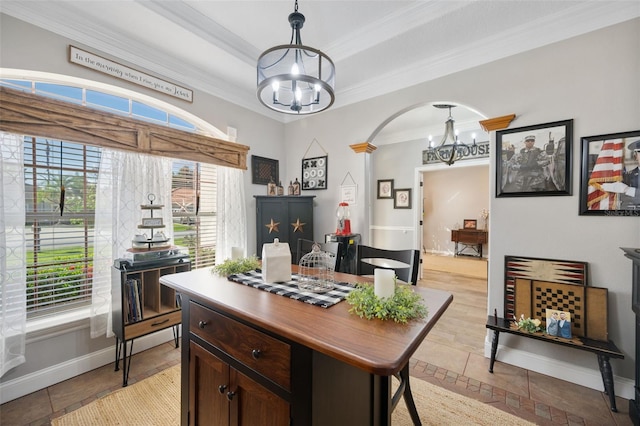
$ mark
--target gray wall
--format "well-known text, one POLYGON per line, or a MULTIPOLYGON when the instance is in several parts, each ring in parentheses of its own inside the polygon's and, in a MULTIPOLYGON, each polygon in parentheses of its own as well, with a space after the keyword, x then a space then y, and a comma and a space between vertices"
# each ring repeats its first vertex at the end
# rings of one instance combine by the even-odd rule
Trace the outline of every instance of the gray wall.
MULTIPOLYGON (((452 255, 455 251, 455 244, 451 240, 451 230, 461 228, 465 219, 476 219, 478 229, 483 229, 483 221, 480 216, 482 209, 488 209, 491 196, 489 190, 491 177, 488 164, 483 166, 463 167, 427 172, 423 174, 424 219, 423 246, 429 252, 452 255)), ((487 257, 487 245, 483 249, 483 256, 487 257)), ((465 254, 474 253, 466 249, 465 254)))
MULTIPOLYGON (((625 360, 612 361, 618 391, 623 390, 630 398, 634 364, 633 328, 634 320, 630 306, 631 290, 631 262, 624 257, 619 247, 640 247, 640 221, 638 217, 595 217, 578 215, 580 170, 580 137, 640 129, 640 19, 631 21, 484 65, 340 109, 330 110, 306 120, 288 124, 286 130, 288 165, 297 164, 306 148, 305 142, 315 138, 322 142, 329 153, 330 190, 318 192, 315 231, 332 229, 335 208, 338 202, 337 186, 347 169, 359 185, 358 206, 352 213, 352 229, 367 235, 368 229, 361 228, 367 219, 367 205, 375 195, 375 184, 369 184, 376 176, 365 174, 366 154, 355 154, 348 145, 366 141, 379 124, 408 106, 443 99, 470 107, 489 118, 514 113, 518 116, 511 124, 512 128, 568 119, 574 119, 572 196, 512 198, 495 198, 495 182, 491 178, 490 201, 489 295, 487 311, 503 310, 504 272, 504 255, 512 255, 585 261, 590 265, 590 285, 609 288, 609 336, 625 354, 625 360)), ((595 356, 550 345, 542 345, 506 335, 502 340, 501 359, 517 365, 597 388, 601 387, 595 356)), ((415 168, 415 159, 408 158, 407 163, 389 162, 384 173, 376 169, 378 176, 406 176, 406 168, 415 168)), ((414 216, 398 215, 398 226, 416 227, 414 216)), ((495 159, 490 159, 490 176, 495 173, 495 159)), ((495 145, 495 131, 490 136, 495 145)))
MULTIPOLYGON (((640 122, 640 19, 628 22, 481 66, 350 106, 334 109, 283 125, 197 91, 193 105, 166 99, 210 122, 222 130, 231 125, 238 129, 238 142, 251 146, 251 154, 280 159, 280 175, 287 180, 300 174, 300 162, 309 148, 308 156, 323 155, 323 149, 329 154, 328 190, 305 192, 317 196, 314 231, 317 237, 335 229, 335 212, 339 199, 339 185, 348 171, 358 186, 358 201, 351 211, 352 229, 367 237, 371 220, 368 214, 375 189, 366 154, 355 154, 349 145, 366 141, 379 124, 407 106, 444 99, 471 107, 489 118, 514 113, 518 116, 511 126, 517 127, 574 118, 573 163, 573 195, 564 197, 494 198, 494 183, 491 179, 490 219, 489 288, 488 312, 502 311, 504 255, 512 255, 589 261, 591 285, 609 287, 610 336, 626 354, 626 360, 612 361, 618 392, 629 390, 634 367, 633 318, 630 306, 631 290, 631 263, 623 257, 620 246, 640 246, 640 219, 624 217, 587 217, 578 215, 580 159, 580 137, 639 129, 640 122), (314 138, 322 148, 312 145, 314 138)), ((3 15, 1 23, 0 61, 3 67, 45 70, 123 85, 127 84, 68 63, 66 49, 71 41, 21 23, 3 15)), ((551 345, 543 345, 505 336, 501 353, 508 362, 593 387, 601 387, 595 357, 551 345)), ((84 332, 76 332, 72 338, 81 344, 65 345, 57 338, 46 342, 47 350, 59 354, 51 359, 72 360, 86 355, 93 349, 84 332)), ((247 211, 249 227, 249 248, 253 247, 255 234, 253 194, 264 194, 264 186, 251 185, 247 172, 247 211)), ((412 160, 409 164, 389 163, 383 175, 394 176, 416 168, 417 147, 406 148, 412 160)), ((40 358, 36 366, 30 361, 4 377, 2 383, 52 366, 40 358)), ((415 228, 417 215, 415 202, 412 213, 398 216, 398 225, 415 228)), ((494 172, 494 159, 490 159, 491 176, 494 172)))

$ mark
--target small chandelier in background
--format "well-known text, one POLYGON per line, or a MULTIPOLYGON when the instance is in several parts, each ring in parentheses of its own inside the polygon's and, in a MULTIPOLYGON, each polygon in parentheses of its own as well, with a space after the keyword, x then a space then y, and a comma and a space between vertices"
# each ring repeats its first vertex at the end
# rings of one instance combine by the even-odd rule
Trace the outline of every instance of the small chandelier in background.
POLYGON ((289 114, 308 114, 320 112, 330 107, 334 101, 335 67, 331 59, 325 54, 317 49, 303 45, 301 40, 300 31, 305 21, 304 15, 298 12, 298 4, 296 0, 294 11, 288 18, 292 31, 290 44, 272 47, 261 54, 257 63, 257 94, 261 103, 276 111, 289 114))
MULTIPOLYGON (((445 123, 445 132, 440 142, 436 147, 432 140, 432 136, 430 134, 428 138, 429 143, 428 150, 432 152, 438 159, 448 165, 452 165, 456 161, 466 156, 470 155, 471 151, 470 147, 464 143, 458 140, 458 133, 454 128, 454 121, 451 115, 451 108, 455 108, 455 105, 445 104, 435 104, 434 107, 449 110, 449 116, 445 123)), ((476 146, 475 134, 473 134, 473 146, 476 146)))

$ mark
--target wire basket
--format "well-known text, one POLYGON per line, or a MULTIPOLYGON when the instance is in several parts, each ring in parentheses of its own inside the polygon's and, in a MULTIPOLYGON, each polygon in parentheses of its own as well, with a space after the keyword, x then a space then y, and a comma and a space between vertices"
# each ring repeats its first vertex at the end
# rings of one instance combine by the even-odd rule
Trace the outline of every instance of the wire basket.
POLYGON ((316 293, 322 293, 327 292, 335 288, 335 279, 334 281, 335 272, 334 268, 335 262, 335 255, 321 250, 319 243, 314 243, 312 247, 312 251, 304 255, 299 261, 298 276, 298 287, 303 290, 316 293))

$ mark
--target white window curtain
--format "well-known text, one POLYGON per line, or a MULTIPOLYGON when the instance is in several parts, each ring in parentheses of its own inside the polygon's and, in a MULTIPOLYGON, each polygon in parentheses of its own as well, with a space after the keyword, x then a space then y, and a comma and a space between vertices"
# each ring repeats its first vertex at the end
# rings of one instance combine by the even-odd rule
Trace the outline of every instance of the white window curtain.
POLYGON ((149 211, 140 209, 142 204, 151 204, 147 196, 154 193, 155 197, 153 204, 165 206, 162 210, 154 212, 154 217, 161 217, 166 227, 160 230, 173 241, 172 212, 171 205, 172 161, 168 158, 114 150, 106 148, 102 150, 100 168, 96 193, 94 251, 94 279, 92 287, 91 334, 93 338, 102 336, 113 337, 111 322, 111 278, 114 271, 114 260, 125 257, 135 235, 144 233, 138 227, 143 217, 149 217, 149 211))
POLYGON ((234 168, 224 167, 218 167, 217 193, 218 195, 217 204, 218 208, 217 217, 216 264, 221 264, 224 260, 232 258, 232 248, 238 248, 246 258, 248 252, 247 247, 247 232, 246 211, 244 181, 242 170, 234 168))
POLYGON ((0 358, 0 377, 13 368, 25 362, 26 318, 26 278, 25 197, 23 136, 0 132, 0 187, 2 194, 0 198, 0 358))

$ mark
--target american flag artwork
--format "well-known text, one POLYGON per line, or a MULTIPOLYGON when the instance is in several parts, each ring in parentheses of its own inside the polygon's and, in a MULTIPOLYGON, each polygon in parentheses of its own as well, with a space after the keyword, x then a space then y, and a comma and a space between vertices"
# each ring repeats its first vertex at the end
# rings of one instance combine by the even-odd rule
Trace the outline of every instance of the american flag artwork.
POLYGON ((621 182, 623 179, 623 163, 624 139, 605 140, 589 177, 587 193, 587 208, 590 210, 618 210, 620 194, 607 192, 602 189, 601 184, 606 183, 621 182))

